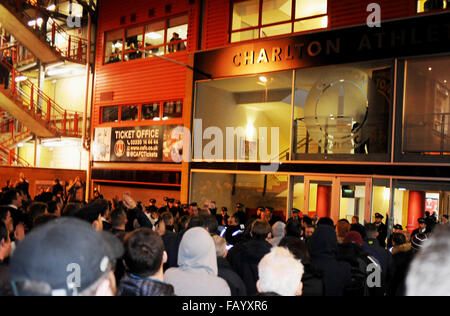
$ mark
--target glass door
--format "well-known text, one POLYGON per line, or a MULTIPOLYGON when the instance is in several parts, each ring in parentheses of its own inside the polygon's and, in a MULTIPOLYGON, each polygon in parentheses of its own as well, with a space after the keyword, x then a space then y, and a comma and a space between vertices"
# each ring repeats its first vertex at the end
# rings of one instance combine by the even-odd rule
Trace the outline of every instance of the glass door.
POLYGON ((370 221, 371 213, 372 187, 372 179, 368 178, 346 177, 326 177, 306 176, 304 183, 305 190, 304 197, 304 205, 305 215, 307 209, 309 217, 331 217, 335 222, 341 219, 346 219, 350 222, 355 221, 363 224, 370 221))

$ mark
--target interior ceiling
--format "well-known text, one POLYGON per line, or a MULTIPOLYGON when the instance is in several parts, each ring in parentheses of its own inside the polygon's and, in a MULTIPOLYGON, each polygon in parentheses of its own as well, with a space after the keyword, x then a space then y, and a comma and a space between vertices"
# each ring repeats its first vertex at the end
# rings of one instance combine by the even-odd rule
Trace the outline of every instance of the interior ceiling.
POLYGON ((450 90, 450 60, 449 56, 444 58, 439 58, 434 60, 418 61, 411 61, 409 65, 414 71, 426 77, 434 80, 439 82, 449 90, 450 90), (431 68, 431 71, 428 69, 431 68))

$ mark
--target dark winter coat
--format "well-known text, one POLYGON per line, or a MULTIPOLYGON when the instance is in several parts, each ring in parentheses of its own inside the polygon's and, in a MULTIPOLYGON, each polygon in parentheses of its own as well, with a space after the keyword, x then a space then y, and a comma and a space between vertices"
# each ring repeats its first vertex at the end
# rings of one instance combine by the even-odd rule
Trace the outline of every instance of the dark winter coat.
POLYGON ((326 225, 319 225, 319 226, 308 242, 308 249, 314 266, 322 271, 324 275, 323 281, 324 281, 325 296, 343 296, 345 287, 351 282, 351 267, 348 263, 337 260, 338 246, 336 234, 334 228, 326 225))
POLYGON ((393 276, 394 270, 394 264, 393 260, 392 255, 389 251, 380 246, 377 239, 368 239, 365 243, 363 249, 378 261, 381 266, 382 270, 382 280, 383 288, 385 291, 388 285, 393 276))
POLYGON ((346 286, 344 293, 345 296, 369 296, 369 290, 367 286, 367 267, 371 262, 368 258, 369 254, 358 244, 352 243, 345 243, 338 246, 338 254, 337 259, 341 261, 345 261, 351 265, 351 274, 352 280, 351 284, 346 286))
POLYGON ((411 245, 410 243, 394 247, 392 251, 393 256, 394 268, 394 273, 391 281, 389 285, 388 294, 390 296, 404 296, 406 292, 405 282, 409 267, 414 256, 411 245))
POLYGON ((233 270, 229 262, 224 258, 218 258, 217 262, 218 266, 218 276, 225 280, 230 288, 231 292, 231 296, 246 296, 247 294, 246 287, 240 276, 233 270))
POLYGON ((170 268, 174 268, 178 267, 177 261, 178 257, 179 243, 177 234, 169 231, 165 231, 167 232, 162 236, 162 239, 164 244, 165 250, 168 256, 168 260, 166 264, 164 264, 164 271, 170 268))
POLYGON ((270 252, 272 245, 264 240, 256 240, 252 239, 241 243, 232 248, 228 254, 228 259, 232 267, 238 274, 244 282, 247 290, 247 294, 250 296, 257 294, 256 283, 259 279, 258 272, 258 264, 263 257, 270 252))
POLYGON ((117 296, 175 296, 173 286, 169 284, 157 280, 151 279, 141 279, 126 275, 121 281, 118 288, 117 296))
POLYGON ((324 296, 324 290, 323 273, 310 264, 304 264, 304 273, 302 278, 303 288, 303 292, 302 296, 310 297, 315 296, 324 296))

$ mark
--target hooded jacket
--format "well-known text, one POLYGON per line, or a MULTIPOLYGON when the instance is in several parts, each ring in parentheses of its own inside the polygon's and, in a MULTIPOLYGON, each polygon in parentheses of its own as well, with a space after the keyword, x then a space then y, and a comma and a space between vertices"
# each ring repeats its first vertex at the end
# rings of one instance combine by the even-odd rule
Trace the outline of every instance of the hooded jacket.
POLYGON ((343 296, 345 287, 351 282, 351 267, 348 263, 339 261, 337 260, 338 248, 337 238, 334 228, 326 225, 319 225, 317 229, 308 242, 308 249, 314 266, 322 271, 324 275, 323 281, 324 283, 324 292, 325 296, 343 296))
POLYGON ((149 279, 142 279, 134 278, 130 275, 126 275, 121 281, 118 290, 117 296, 174 296, 174 289, 171 285, 161 282, 157 280, 149 279))
POLYGON ((165 282, 174 286, 176 295, 181 296, 231 296, 230 288, 224 280, 218 276, 218 271, 215 245, 213 239, 205 229, 200 227, 196 227, 186 231, 181 241, 178 254, 178 268, 172 268, 167 270, 164 276, 165 282))
POLYGON ((280 242, 285 236, 285 230, 286 224, 280 221, 277 221, 272 227, 272 238, 268 240, 270 244, 274 247, 278 246, 280 242))

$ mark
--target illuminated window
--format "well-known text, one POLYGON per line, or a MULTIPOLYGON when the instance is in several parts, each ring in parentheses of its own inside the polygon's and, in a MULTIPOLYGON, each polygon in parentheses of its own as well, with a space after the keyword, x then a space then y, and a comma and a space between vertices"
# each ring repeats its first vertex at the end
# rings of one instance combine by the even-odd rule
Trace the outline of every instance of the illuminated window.
POLYGON ((122 106, 121 109, 121 121, 137 121, 138 119, 138 106, 122 106))
POLYGON ((446 0, 418 0, 417 3, 417 12, 419 13, 431 11, 447 9, 450 9, 450 1, 446 0))
POLYGON ((143 48, 143 26, 137 27, 125 30, 125 61, 127 61, 142 58, 143 54, 141 49, 143 48))
POLYGON ((186 50, 187 45, 188 27, 188 15, 182 15, 175 17, 166 19, 135 27, 108 32, 105 33, 105 64, 115 63, 123 61, 128 61, 160 55, 175 53, 186 50))
POLYGON ((150 103, 152 104, 148 104, 142 105, 142 120, 159 120, 160 118, 160 104, 158 103, 150 103))
POLYGON ((183 115, 183 100, 173 100, 171 101, 166 101, 152 102, 136 105, 106 106, 101 108, 101 123, 115 123, 126 122, 149 121, 157 121, 180 120, 183 115))
POLYGON ((105 63, 109 64, 110 63, 114 63, 122 61, 123 45, 123 30, 116 30, 118 31, 107 32, 105 35, 106 48, 105 49, 105 63))
POLYGON ((166 120, 172 118, 178 118, 182 117, 182 113, 183 103, 182 101, 169 101, 171 102, 166 102, 164 103, 163 112, 163 119, 166 120))
POLYGON ((238 42, 293 33, 301 32, 328 27, 327 4, 327 0, 235 0, 233 3, 230 40, 232 42, 238 42))

